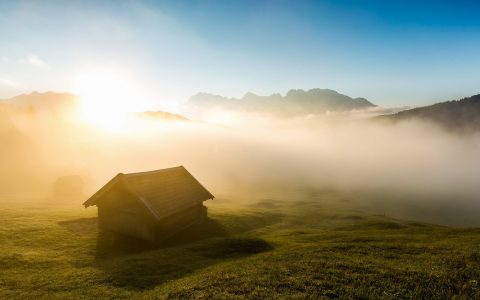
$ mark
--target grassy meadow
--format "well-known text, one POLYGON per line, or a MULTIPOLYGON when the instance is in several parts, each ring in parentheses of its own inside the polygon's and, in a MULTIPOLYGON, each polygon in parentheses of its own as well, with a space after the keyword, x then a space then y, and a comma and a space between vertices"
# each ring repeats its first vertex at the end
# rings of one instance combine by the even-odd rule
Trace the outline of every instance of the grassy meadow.
POLYGON ((209 218, 204 224, 190 229, 159 245, 151 245, 140 241, 98 232, 96 224, 96 209, 84 209, 81 205, 82 199, 53 198, 45 199, 2 199, 0 209, 0 299, 87 299, 91 298, 108 299, 135 298, 139 299, 218 298, 332 299, 338 298, 373 299, 461 299, 480 298, 480 229, 463 229, 395 219, 372 213, 368 208, 351 204, 348 198, 326 192, 307 194, 302 196, 261 198, 249 200, 223 197, 208 202, 209 218))

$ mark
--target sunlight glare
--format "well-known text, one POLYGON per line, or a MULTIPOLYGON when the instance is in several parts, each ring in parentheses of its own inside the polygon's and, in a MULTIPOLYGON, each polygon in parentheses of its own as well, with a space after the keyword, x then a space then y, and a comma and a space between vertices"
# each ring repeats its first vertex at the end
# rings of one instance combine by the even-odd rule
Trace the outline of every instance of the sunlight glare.
POLYGON ((75 83, 75 89, 80 98, 80 111, 84 119, 91 123, 104 128, 120 130, 126 127, 132 113, 138 110, 141 106, 142 92, 129 77, 124 74, 102 69, 95 69, 82 72, 77 76, 75 83))

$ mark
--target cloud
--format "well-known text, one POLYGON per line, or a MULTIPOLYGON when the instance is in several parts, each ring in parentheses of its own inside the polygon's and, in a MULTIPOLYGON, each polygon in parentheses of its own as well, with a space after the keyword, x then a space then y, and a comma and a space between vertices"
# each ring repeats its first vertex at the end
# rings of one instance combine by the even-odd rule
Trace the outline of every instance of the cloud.
POLYGON ((37 56, 38 55, 29 55, 19 61, 23 64, 28 64, 32 65, 36 67, 48 67, 48 64, 37 56))
POLYGON ((5 78, 1 78, 0 76, 0 86, 4 86, 9 88, 18 89, 22 89, 23 87, 19 84, 14 81, 5 78))

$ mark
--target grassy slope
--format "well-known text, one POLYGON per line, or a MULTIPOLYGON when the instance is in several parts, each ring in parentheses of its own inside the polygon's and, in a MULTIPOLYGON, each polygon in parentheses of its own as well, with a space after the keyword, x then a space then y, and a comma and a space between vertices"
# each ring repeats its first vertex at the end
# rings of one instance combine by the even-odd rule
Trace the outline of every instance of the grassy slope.
POLYGON ((188 230, 167 243, 153 247, 140 242, 98 233, 96 228, 95 209, 83 210, 78 201, 52 200, 45 202, 2 200, 0 211, 0 298, 112 298, 240 298, 244 297, 293 298, 345 298, 410 298, 443 299, 458 295, 480 298, 480 229, 458 229, 397 220, 370 214, 363 209, 323 194, 297 201, 262 200, 255 203, 234 205, 235 201, 219 199, 209 203, 209 221, 199 227, 188 230))

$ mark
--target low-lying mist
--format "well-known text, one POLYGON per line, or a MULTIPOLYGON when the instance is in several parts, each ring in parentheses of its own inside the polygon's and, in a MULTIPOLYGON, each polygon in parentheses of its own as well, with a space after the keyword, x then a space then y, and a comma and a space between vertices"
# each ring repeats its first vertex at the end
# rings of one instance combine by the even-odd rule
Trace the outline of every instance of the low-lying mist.
POLYGON ((381 195, 385 196, 385 203, 408 204, 456 207, 460 205, 480 209, 478 202, 480 166, 480 134, 461 135, 447 132, 433 124, 416 121, 407 121, 391 124, 371 120, 365 112, 353 112, 349 114, 319 115, 285 118, 265 114, 243 113, 215 110, 194 121, 134 120, 121 129, 109 130, 64 119, 60 116, 31 115, 16 112, 2 115, 0 125, 1 150, 0 192, 9 195, 35 193, 45 195, 49 194, 56 179, 66 175, 80 175, 87 184, 85 194, 89 195, 104 184, 117 173, 138 172, 183 165, 215 195, 237 195, 241 199, 278 192, 299 191, 333 190, 358 196, 359 201, 369 201, 384 210, 381 195))

